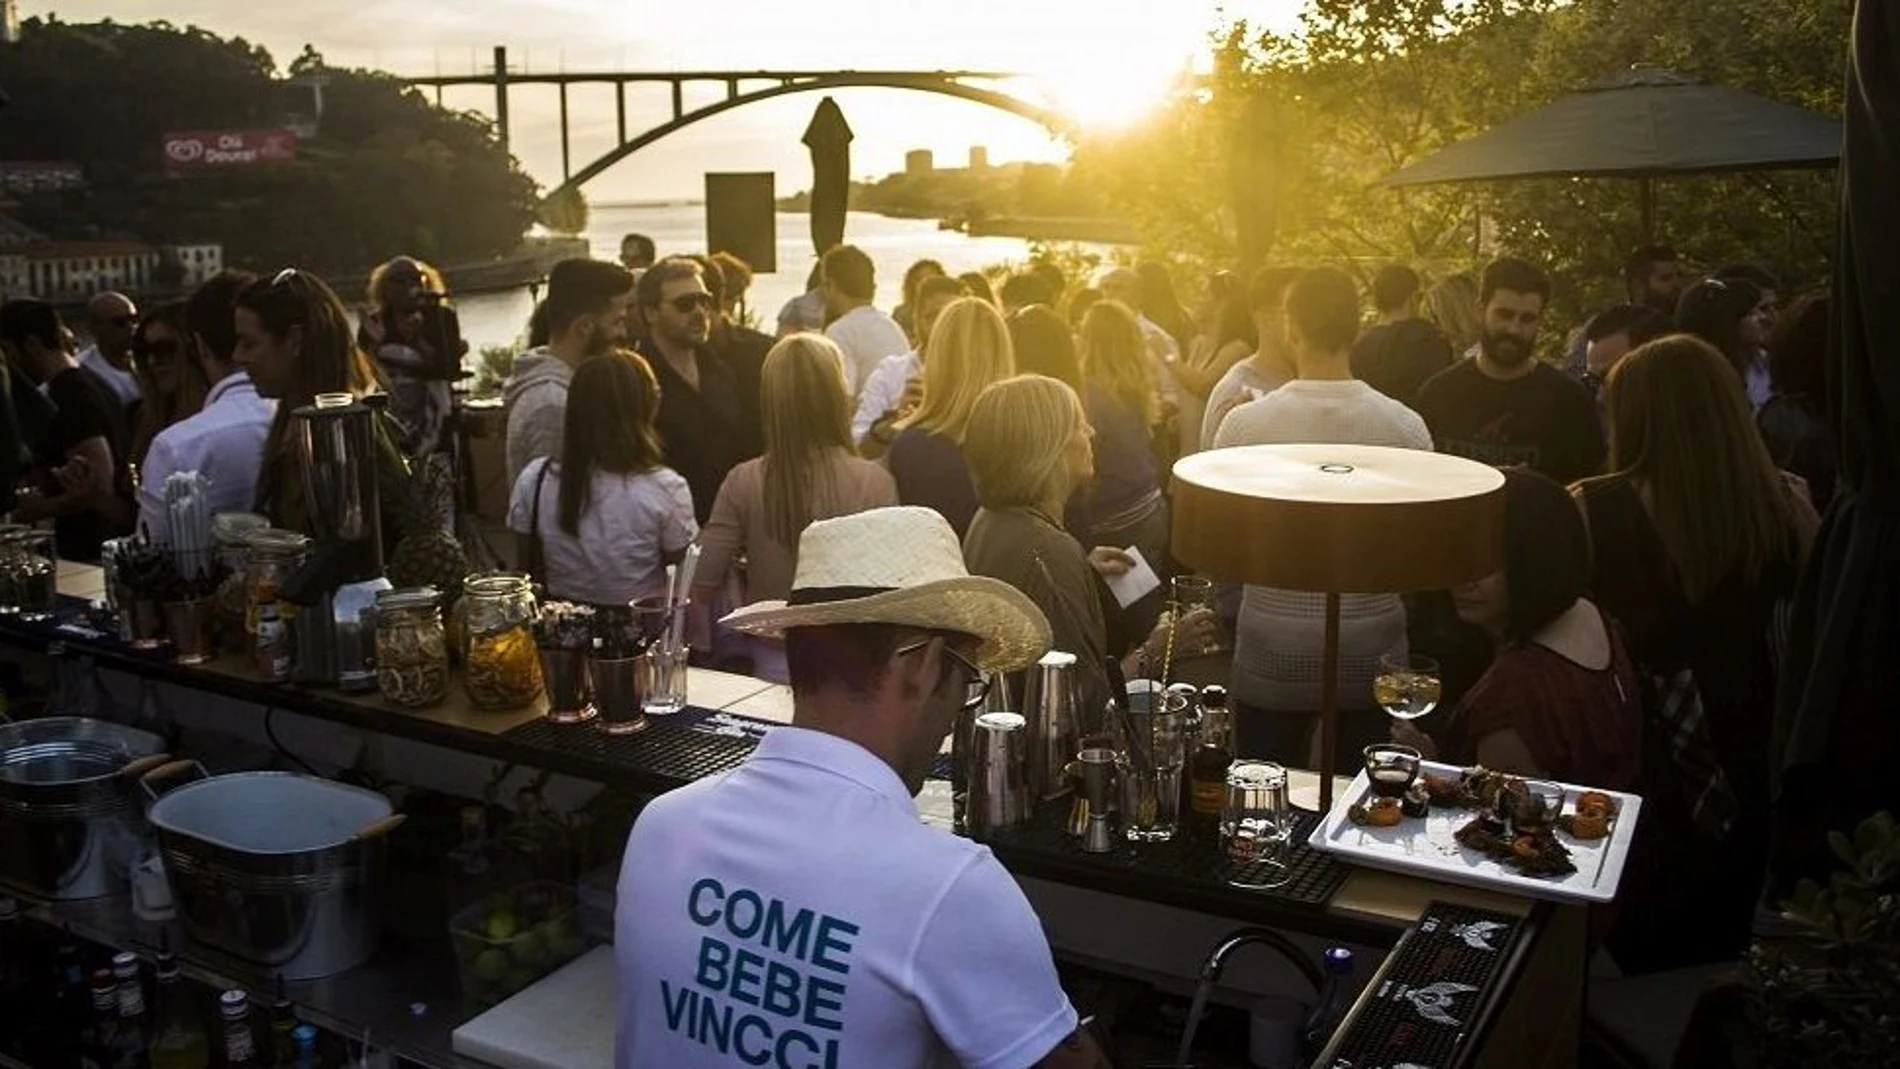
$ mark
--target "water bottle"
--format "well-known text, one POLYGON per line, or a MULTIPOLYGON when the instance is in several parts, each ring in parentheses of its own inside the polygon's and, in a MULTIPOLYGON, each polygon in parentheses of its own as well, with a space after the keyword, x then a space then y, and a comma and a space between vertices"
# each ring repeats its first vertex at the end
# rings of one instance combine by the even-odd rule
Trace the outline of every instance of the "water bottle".
POLYGON ((1350 1007, 1354 992, 1352 981, 1354 963, 1351 949, 1335 946, 1327 949, 1323 956, 1324 981, 1319 1002, 1307 1019, 1302 1035, 1303 1056, 1309 1062, 1319 1056, 1332 1038, 1350 1007))

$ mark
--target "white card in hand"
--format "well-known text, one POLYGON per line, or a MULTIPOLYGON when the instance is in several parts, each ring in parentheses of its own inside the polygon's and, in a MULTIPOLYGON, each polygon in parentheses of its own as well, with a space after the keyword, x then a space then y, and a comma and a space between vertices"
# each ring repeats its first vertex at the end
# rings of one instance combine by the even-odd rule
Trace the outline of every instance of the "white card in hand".
POLYGON ((1161 586, 1161 582, 1157 574, 1143 556, 1138 547, 1130 546, 1124 550, 1134 562, 1129 570, 1118 576, 1104 577, 1105 582, 1121 607, 1126 608, 1161 586))

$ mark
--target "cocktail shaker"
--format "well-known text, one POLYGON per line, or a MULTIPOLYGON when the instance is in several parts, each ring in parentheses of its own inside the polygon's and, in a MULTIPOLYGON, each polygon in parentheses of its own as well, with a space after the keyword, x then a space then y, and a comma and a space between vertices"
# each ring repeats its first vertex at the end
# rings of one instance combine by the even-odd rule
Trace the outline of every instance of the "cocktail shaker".
POLYGON ((1115 790, 1116 758, 1115 751, 1104 746, 1081 750, 1077 757, 1087 809, 1086 825, 1083 834, 1083 850, 1093 853, 1106 853, 1112 849, 1112 838, 1109 827, 1108 818, 1115 790))
POLYGON ((975 719, 967 809, 967 825, 972 836, 1018 826, 1030 816, 1031 798, 1026 779, 1028 733, 1025 717, 1009 712, 989 712, 975 719))
POLYGON ((998 674, 993 677, 991 686, 982 707, 960 710, 952 727, 951 775, 954 830, 960 833, 968 831, 968 792, 972 769, 976 719, 985 713, 1014 711, 1008 675, 998 674))
POLYGON ((1072 788, 1064 772, 1079 744, 1079 689, 1076 654, 1052 650, 1028 672, 1024 707, 1028 721, 1029 741, 1028 787, 1034 799, 1045 800, 1068 794, 1072 788))

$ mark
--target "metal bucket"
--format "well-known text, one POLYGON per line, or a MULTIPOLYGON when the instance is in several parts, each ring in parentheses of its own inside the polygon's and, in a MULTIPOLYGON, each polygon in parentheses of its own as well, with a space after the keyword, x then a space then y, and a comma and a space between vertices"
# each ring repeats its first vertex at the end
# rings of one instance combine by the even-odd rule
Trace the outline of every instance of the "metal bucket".
POLYGON ((162 739, 151 733, 101 720, 72 717, 54 717, 0 725, 0 876, 37 894, 60 900, 91 898, 126 892, 128 875, 144 833, 135 786, 138 773, 164 760, 162 739))
MULTIPOLYGON (((381 923, 387 833, 404 821, 381 794, 323 779, 291 773, 257 772, 218 776, 194 782, 158 796, 148 815, 158 837, 177 912, 191 938, 292 979, 309 979, 346 971, 374 954, 381 923)), ((149 792, 158 795, 158 784, 191 766, 182 762, 154 770, 144 778, 149 792)))

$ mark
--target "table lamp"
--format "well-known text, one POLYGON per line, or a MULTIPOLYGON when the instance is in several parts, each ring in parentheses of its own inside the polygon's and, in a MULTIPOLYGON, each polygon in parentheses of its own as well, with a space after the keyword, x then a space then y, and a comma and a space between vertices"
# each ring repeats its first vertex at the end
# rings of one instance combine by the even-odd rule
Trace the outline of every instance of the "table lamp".
POLYGON ((1331 809, 1336 735, 1340 595, 1363 593, 1401 593, 1449 588, 1500 571, 1503 560, 1504 477, 1496 468, 1457 457, 1413 450, 1372 446, 1301 443, 1236 447, 1201 452, 1174 465, 1172 551, 1178 563, 1223 580, 1325 595, 1320 721, 1321 758, 1320 809, 1331 809))

